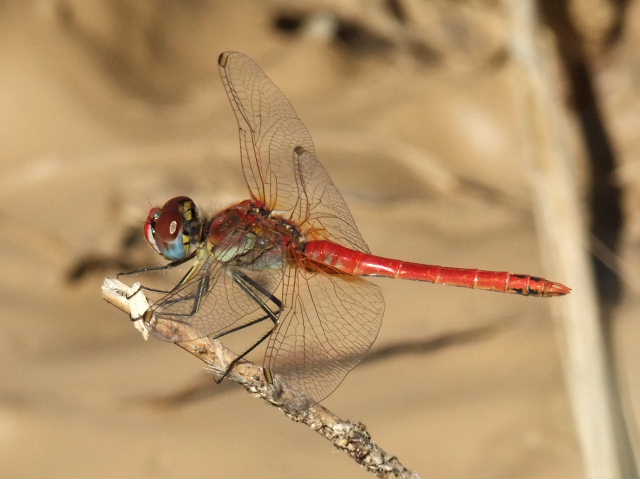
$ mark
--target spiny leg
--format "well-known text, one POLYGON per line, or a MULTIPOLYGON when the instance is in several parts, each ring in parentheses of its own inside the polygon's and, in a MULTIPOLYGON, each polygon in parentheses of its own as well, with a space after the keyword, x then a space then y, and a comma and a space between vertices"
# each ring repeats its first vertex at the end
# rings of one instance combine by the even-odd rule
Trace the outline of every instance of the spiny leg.
POLYGON ((266 315, 252 321, 233 328, 217 335, 213 336, 212 339, 219 339, 227 335, 232 333, 246 328, 259 323, 267 319, 269 319, 272 317, 270 315, 266 315))
POLYGON ((157 293, 168 294, 172 291, 168 290, 163 290, 149 287, 142 284, 139 284, 139 285, 135 292, 126 297, 126 299, 130 299, 141 291, 148 291, 157 293))
MULTIPOLYGON (((193 258, 196 252, 185 258, 160 266, 150 266, 140 269, 128 272, 121 272, 116 275, 117 278, 128 275, 138 274, 151 271, 160 271, 170 269, 181 265, 193 258)), ((148 287, 141 284, 135 292, 126 298, 129 299, 142 290, 166 294, 169 294, 175 291, 185 280, 189 276, 193 270, 193 265, 176 285, 170 290, 164 290, 148 287)))
POLYGON ((231 361, 226 369, 222 375, 219 379, 215 379, 216 383, 219 384, 225 379, 230 372, 236 365, 236 364, 257 347, 272 334, 275 329, 275 325, 257 341, 250 347, 240 355, 235 358, 231 361))
POLYGON ((267 319, 271 319, 273 326, 262 337, 246 350, 231 361, 222 375, 216 382, 221 383, 240 360, 241 360, 268 338, 274 331, 283 308, 282 301, 273 295, 260 285, 242 272, 235 270, 232 274, 234 280, 239 287, 255 301, 266 314, 266 315, 250 322, 239 326, 214 337, 216 339, 231 333, 253 325, 263 321, 267 319), (264 300, 260 298, 254 289, 265 296, 276 305, 277 310, 273 310, 268 306, 264 300))
POLYGON ((159 271, 173 268, 178 266, 192 259, 195 255, 197 251, 195 251, 190 255, 181 259, 173 261, 164 265, 154 266, 147 266, 133 271, 123 272, 117 273, 116 277, 119 278, 122 276, 124 276, 136 274, 140 274, 146 272, 155 271, 159 271))
MULTIPOLYGON (((166 300, 162 306, 193 300, 192 311, 185 313, 169 313, 155 312, 156 316, 188 324, 188 322, 173 318, 180 317, 186 317, 188 318, 194 316, 199 310, 204 297, 209 290, 210 278, 206 273, 198 282, 198 287, 195 293, 189 296, 166 300)), ((170 294, 175 291, 179 285, 179 284, 169 293, 170 294)))
MULTIPOLYGON (((269 318, 275 323, 277 322, 277 316, 280 312, 282 308, 282 302, 259 284, 242 272, 236 270, 231 273, 233 279, 241 288, 247 294, 268 314, 263 320, 269 318), (271 310, 252 288, 258 291, 276 305, 278 311, 271 310)), ((209 276, 205 275, 201 278, 197 291, 192 295, 173 299, 169 299, 164 302, 164 305, 176 304, 184 301, 195 300, 191 311, 187 313, 157 313, 158 316, 173 317, 190 317, 194 315, 198 312, 203 298, 209 289, 209 276)), ((191 273, 193 269, 192 267, 168 294, 174 293, 191 273)), ((257 320, 225 332, 221 336, 259 322, 257 320)), ((140 288, 151 289, 142 286, 140 288)))

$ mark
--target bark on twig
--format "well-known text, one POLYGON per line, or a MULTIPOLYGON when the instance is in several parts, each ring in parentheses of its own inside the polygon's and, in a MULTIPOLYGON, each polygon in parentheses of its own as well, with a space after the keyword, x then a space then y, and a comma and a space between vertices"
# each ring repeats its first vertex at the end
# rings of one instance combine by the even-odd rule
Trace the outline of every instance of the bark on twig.
MULTIPOLYGON (((291 389, 275 375, 272 384, 267 382, 262 368, 248 361, 243 360, 228 374, 227 379, 242 385, 248 392, 266 401, 278 409, 291 420, 305 425, 331 442, 335 448, 345 452, 357 463, 380 478, 414 478, 419 476, 404 466, 398 458, 388 453, 375 442, 367 430, 364 424, 341 419, 326 408, 316 403, 297 391, 291 389)), ((180 347, 207 364, 207 369, 218 377, 237 356, 219 341, 207 337, 199 338, 187 324, 159 322, 152 333, 170 338, 179 328, 181 337, 192 337, 192 340, 176 343, 180 347)), ((106 278, 102 288, 103 298, 134 318, 139 318, 146 302, 143 293, 139 291, 133 296, 137 290, 136 286, 130 287, 116 280, 106 278)), ((145 331, 141 320, 133 320, 134 325, 145 335, 145 331)))

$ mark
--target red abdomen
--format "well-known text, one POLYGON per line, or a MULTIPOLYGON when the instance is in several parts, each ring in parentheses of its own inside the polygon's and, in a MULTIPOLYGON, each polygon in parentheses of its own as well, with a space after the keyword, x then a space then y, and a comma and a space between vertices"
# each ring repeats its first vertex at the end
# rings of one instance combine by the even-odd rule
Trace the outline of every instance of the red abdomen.
POLYGON ((361 276, 378 276, 394 278, 415 280, 448 285, 516 294, 542 296, 555 296, 567 294, 572 290, 565 285, 534 276, 501 272, 420 264, 381 257, 350 249, 329 241, 312 241, 305 244, 305 257, 316 263, 327 266, 346 274, 361 276))

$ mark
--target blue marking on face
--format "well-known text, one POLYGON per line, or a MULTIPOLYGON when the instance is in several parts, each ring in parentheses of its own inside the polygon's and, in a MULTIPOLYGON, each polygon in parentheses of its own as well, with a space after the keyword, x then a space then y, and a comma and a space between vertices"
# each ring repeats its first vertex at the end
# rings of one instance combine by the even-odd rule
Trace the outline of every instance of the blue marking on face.
POLYGON ((169 260, 174 261, 182 259, 186 257, 186 252, 185 247, 180 234, 175 240, 167 244, 167 247, 162 251, 162 255, 169 260))

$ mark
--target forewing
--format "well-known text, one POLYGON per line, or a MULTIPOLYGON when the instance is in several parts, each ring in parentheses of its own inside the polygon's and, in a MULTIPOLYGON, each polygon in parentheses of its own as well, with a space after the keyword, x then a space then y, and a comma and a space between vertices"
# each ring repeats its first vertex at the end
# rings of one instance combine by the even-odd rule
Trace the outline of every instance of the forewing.
POLYGON ((368 248, 356 226, 348 207, 323 166, 317 159, 312 139, 307 129, 286 97, 254 61, 245 55, 237 52, 223 52, 218 59, 220 75, 238 123, 242 166, 244 178, 253 197, 265 202, 269 209, 278 211, 284 216, 299 224, 302 228, 316 233, 311 239, 329 239, 358 250, 368 252, 368 248))
POLYGON ((293 163, 293 151, 299 145, 310 151, 315 151, 310 134, 287 99, 254 61, 245 55, 238 52, 223 52, 218 59, 220 75, 238 124, 243 174, 248 187, 253 197, 264 202, 269 209, 283 211, 295 216, 306 216, 307 207, 302 203, 293 163))
POLYGON ((384 301, 379 287, 363 279, 344 275, 314 273, 291 267, 286 273, 293 276, 283 284, 288 287, 284 292, 287 306, 281 317, 276 330, 269 340, 265 357, 265 367, 285 380, 288 385, 305 393, 315 401, 321 401, 336 389, 350 370, 358 364, 369 350, 378 335, 384 310, 384 301))
MULTIPOLYGON (((264 202, 268 208, 290 219, 300 227, 308 240, 327 239, 367 253, 368 248, 357 228, 348 207, 326 171, 317 158, 310 134, 287 99, 253 60, 238 52, 225 52, 219 56, 220 74, 238 123, 243 174, 253 197, 264 202)), ((374 342, 379 330, 385 303, 378 287, 364 280, 346 275, 306 271, 301 265, 291 265, 283 271, 282 296, 284 307, 275 331, 270 337, 265 358, 265 367, 284 378, 291 386, 305 392, 316 401, 322 400, 336 388, 350 370, 358 364, 374 342)))

